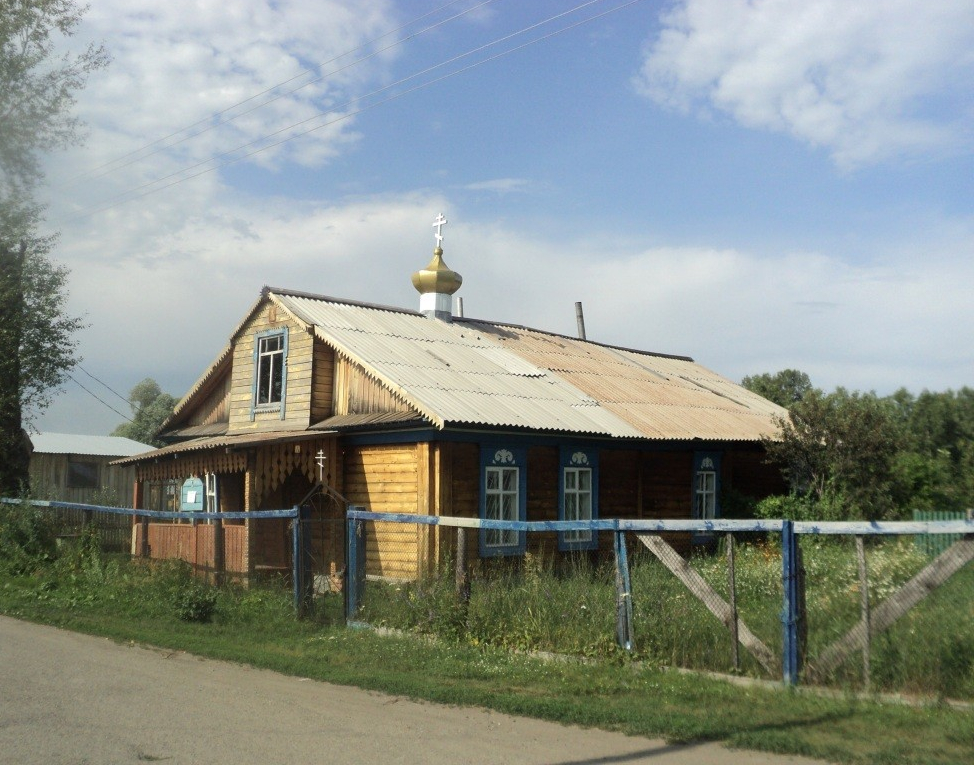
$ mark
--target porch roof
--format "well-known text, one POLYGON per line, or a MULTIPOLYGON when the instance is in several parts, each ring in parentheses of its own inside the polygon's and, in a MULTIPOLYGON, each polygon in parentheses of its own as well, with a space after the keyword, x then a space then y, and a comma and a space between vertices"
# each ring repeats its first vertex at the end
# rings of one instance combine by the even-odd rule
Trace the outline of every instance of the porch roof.
POLYGON ((271 431, 267 432, 197 438, 171 445, 146 453, 113 461, 111 465, 123 465, 156 461, 169 456, 177 456, 184 453, 218 449, 237 449, 269 443, 289 443, 315 439, 325 435, 332 435, 338 432, 334 430, 315 429, 307 430, 271 431))

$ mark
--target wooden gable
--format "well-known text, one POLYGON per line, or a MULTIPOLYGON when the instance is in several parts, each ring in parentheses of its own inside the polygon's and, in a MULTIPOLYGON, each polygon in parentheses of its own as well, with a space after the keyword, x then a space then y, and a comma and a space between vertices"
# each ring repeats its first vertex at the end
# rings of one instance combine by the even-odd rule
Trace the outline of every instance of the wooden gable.
POLYGON ((313 364, 313 339, 308 326, 297 320, 271 298, 264 298, 238 329, 231 341, 233 346, 229 406, 229 434, 304 429, 311 423, 313 364), (255 407, 256 361, 255 353, 261 333, 283 331, 285 338, 284 364, 285 368, 284 389, 281 407, 270 410, 255 407))

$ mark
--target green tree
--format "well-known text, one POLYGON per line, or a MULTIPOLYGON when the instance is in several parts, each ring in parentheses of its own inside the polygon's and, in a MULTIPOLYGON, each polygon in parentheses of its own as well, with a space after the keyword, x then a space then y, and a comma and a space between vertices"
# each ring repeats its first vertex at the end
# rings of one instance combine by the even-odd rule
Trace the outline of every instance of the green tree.
POLYGON ((133 415, 133 421, 118 426, 110 435, 121 436, 158 447, 165 444, 156 437, 164 421, 172 414, 178 399, 162 391, 157 382, 150 378, 146 378, 133 387, 129 395, 129 400, 133 415))
POLYGON ((75 94, 84 86, 88 75, 109 61, 103 47, 91 45, 79 54, 55 55, 55 39, 68 38, 76 31, 83 12, 72 0, 0 0, 0 302, 0 322, 0 461, 0 495, 17 494, 26 483, 27 454, 23 426, 48 404, 76 360, 74 334, 82 323, 64 314, 66 270, 46 260, 55 238, 38 233, 43 212, 33 196, 43 179, 41 160, 43 153, 80 141, 79 122, 70 112, 75 94))
POLYGON ((890 403, 874 394, 850 393, 843 388, 829 394, 813 389, 791 407, 788 417, 778 419, 779 433, 776 439, 766 439, 765 446, 771 459, 781 465, 796 494, 813 500, 818 517, 832 519, 888 519, 899 515, 900 509, 895 502, 895 460, 904 443, 903 430, 890 403))
POLYGON ((786 369, 773 374, 767 373, 744 377, 741 383, 743 387, 783 407, 788 408, 802 400, 806 394, 813 389, 811 381, 807 374, 798 370, 786 369))
POLYGON ((897 461, 898 499, 905 509, 960 510, 974 506, 974 389, 964 387, 957 392, 950 390, 940 393, 924 391, 916 397, 902 389, 889 397, 895 404, 905 435, 905 448, 897 461))

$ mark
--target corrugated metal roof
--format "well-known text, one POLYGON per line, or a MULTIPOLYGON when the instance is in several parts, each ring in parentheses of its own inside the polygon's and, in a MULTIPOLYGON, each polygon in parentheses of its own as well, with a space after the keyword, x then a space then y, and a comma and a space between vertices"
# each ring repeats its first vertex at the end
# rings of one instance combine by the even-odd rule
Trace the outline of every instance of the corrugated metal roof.
POLYGON ((785 410, 687 358, 664 356, 618 348, 518 327, 477 322, 481 332, 494 336, 503 347, 569 381, 647 437, 660 439, 755 440, 776 432, 774 417, 787 415, 785 410))
POLYGON ((512 325, 466 320, 449 323, 428 319, 420 314, 376 306, 342 303, 310 295, 280 291, 273 296, 299 319, 315 327, 315 333, 400 395, 439 427, 454 424, 590 434, 623 438, 733 440, 754 440, 774 432, 773 417, 786 411, 686 358, 651 354, 564 337, 512 325))
MULTIPOLYGON (((182 442, 157 449, 152 452, 150 459, 155 459, 169 455, 219 448, 238 448, 270 442, 277 443, 304 441, 335 432, 325 431, 289 430, 242 434, 231 436, 203 437, 182 442)), ((112 465, 123 465, 151 461, 137 456, 112 461, 112 465)))
POLYGON ((31 435, 31 440, 35 453, 68 454, 94 456, 127 457, 151 451, 156 447, 123 437, 86 435, 55 433, 39 433, 31 435))

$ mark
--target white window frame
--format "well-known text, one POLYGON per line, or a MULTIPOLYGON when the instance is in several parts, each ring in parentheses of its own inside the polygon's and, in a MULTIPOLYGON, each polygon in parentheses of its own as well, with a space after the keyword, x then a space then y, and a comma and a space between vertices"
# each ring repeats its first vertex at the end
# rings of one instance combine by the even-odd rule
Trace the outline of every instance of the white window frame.
MULTIPOLYGON (((486 466, 484 492, 485 496, 484 517, 489 520, 518 521, 520 514, 520 468, 516 466, 505 466, 486 466), (491 515, 491 500, 496 500, 497 511, 491 515), (505 488, 505 476, 509 476, 513 488, 505 488), (496 486, 491 486, 491 478, 496 476, 496 486)), ((486 529, 484 535, 484 548, 498 550, 516 547, 520 541, 518 531, 493 529, 486 529)))
POLYGON ((283 403, 285 392, 285 362, 286 340, 283 333, 275 333, 257 336, 256 363, 255 373, 256 381, 254 405, 256 409, 275 408, 280 407, 283 403), (280 387, 278 396, 273 398, 275 377, 279 377, 280 387), (276 342, 278 347, 268 350, 267 346, 272 342, 276 342), (265 360, 269 364, 265 375, 264 366, 265 360), (266 392, 266 400, 261 399, 266 392))
MULTIPOLYGON (((218 482, 216 473, 206 473, 204 477, 205 497, 204 512, 219 512, 218 482)), ((211 519, 209 523, 214 523, 211 519)))
MULTIPOLYGON (((563 483, 564 521, 586 520, 593 520, 593 470, 589 467, 564 467, 562 477, 563 483), (587 478, 587 489, 581 486, 583 476, 587 478)), ((586 530, 568 530, 563 532, 562 537, 564 544, 569 545, 592 543, 594 533, 591 529, 586 530)))
POLYGON ((715 470, 709 469, 704 469, 696 471, 695 482, 695 516, 701 520, 712 520, 716 518, 717 498, 717 474, 715 470))

